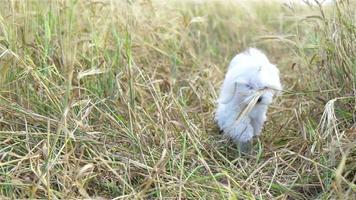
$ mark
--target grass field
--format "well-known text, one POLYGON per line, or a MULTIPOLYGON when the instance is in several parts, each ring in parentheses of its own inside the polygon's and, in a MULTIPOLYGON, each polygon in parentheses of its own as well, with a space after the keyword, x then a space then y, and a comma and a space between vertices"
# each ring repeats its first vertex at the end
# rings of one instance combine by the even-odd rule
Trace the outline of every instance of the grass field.
POLYGON ((287 199, 356 199, 356 82, 356 2, 343 0, 333 4, 283 4, 276 1, 183 1, 134 0, 122 1, 97 0, 29 1, 3 0, 0 4, 0 199, 287 199), (269 109, 268 118, 261 137, 254 141, 253 153, 241 157, 235 145, 221 136, 213 119, 216 99, 229 62, 234 55, 250 46, 261 48, 279 68, 284 88, 283 95, 277 98, 269 109))

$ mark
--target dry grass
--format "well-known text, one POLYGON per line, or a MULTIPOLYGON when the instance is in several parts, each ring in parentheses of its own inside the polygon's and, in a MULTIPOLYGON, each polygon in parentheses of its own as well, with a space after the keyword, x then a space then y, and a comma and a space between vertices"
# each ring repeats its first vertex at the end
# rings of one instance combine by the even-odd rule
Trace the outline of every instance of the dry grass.
POLYGON ((4 0, 0 5, 0 199, 81 199, 134 199, 272 199, 356 199, 355 96, 356 53, 355 3, 344 1, 332 6, 310 5, 284 5, 274 2, 260 2, 240 3, 212 1, 200 3, 192 1, 176 2, 140 1, 21 1, 4 0), (216 97, 228 63, 233 55, 249 46, 256 46, 264 50, 280 68, 285 90, 282 96, 276 100, 269 112, 269 120, 264 129, 262 137, 255 141, 253 154, 241 157, 235 146, 221 137, 213 120, 216 97))

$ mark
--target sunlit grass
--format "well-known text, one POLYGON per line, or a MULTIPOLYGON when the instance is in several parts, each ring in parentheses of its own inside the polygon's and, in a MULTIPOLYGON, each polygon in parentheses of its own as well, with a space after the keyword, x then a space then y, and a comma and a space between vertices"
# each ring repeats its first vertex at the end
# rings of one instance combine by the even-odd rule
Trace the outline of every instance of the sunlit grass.
POLYGON ((3 1, 0 6, 0 197, 7 199, 33 198, 70 199, 79 198, 154 199, 163 198, 206 199, 354 199, 356 190, 355 113, 356 36, 354 3, 339 2, 335 5, 290 5, 273 2, 252 1, 248 3, 209 1, 124 1, 3 1), (260 138, 256 139, 252 155, 240 156, 236 146, 222 138, 213 119, 216 98, 228 64, 233 55, 250 46, 261 48, 280 69, 285 92, 273 104, 268 114, 269 119, 260 138))

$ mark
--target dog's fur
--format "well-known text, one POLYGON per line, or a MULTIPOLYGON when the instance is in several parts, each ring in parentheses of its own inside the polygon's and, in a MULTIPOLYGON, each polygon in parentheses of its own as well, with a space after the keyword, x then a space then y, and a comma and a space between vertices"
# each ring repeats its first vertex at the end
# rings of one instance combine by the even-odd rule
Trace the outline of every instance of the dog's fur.
POLYGON ((220 128, 224 134, 232 139, 237 143, 242 144, 250 142, 254 136, 258 136, 261 132, 266 118, 266 114, 268 107, 276 93, 278 94, 282 89, 279 76, 279 71, 275 65, 271 64, 266 56, 260 51, 254 48, 251 48, 246 51, 235 56, 232 60, 228 68, 221 90, 216 112, 215 118, 220 128), (250 107, 247 113, 244 109, 250 107), (253 107, 251 107, 251 102, 253 107))

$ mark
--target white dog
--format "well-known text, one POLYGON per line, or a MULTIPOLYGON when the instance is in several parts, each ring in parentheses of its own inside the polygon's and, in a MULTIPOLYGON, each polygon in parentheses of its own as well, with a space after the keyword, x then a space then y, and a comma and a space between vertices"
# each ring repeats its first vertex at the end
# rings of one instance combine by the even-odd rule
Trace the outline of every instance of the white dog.
POLYGON ((246 150, 246 144, 249 144, 253 137, 260 134, 266 119, 266 114, 269 104, 272 102, 273 96, 282 90, 279 75, 279 71, 275 65, 271 64, 266 56, 261 51, 251 48, 246 51, 237 55, 232 59, 225 77, 218 102, 215 118, 222 132, 240 145, 240 149, 244 151, 246 150))

